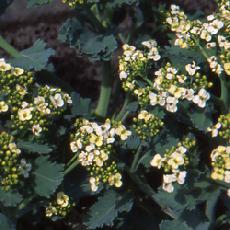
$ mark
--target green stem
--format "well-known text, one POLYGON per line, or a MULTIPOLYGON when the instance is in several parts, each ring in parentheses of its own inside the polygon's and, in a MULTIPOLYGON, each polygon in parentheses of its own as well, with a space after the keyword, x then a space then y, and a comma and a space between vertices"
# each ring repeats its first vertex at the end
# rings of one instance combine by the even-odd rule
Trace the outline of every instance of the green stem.
POLYGON ((130 95, 127 95, 124 102, 122 107, 120 111, 116 117, 115 120, 118 121, 123 120, 123 117, 126 116, 128 115, 126 115, 127 113, 127 108, 126 108, 129 103, 131 99, 130 95))
POLYGON ((223 112, 228 112, 230 108, 229 107, 230 96, 229 92, 229 88, 227 83, 228 83, 226 78, 224 74, 223 73, 220 77, 221 91, 221 97, 220 95, 221 102, 222 100, 225 107, 225 110, 227 110, 223 112))
POLYGON ((79 165, 80 162, 79 161, 75 161, 71 164, 70 164, 64 172, 64 175, 66 175, 72 171, 75 167, 79 165))
POLYGON ((3 49, 9 54, 13 57, 17 57, 20 56, 20 52, 17 50, 12 46, 0 35, 0 47, 3 49))
POLYGON ((140 154, 142 149, 143 143, 141 142, 134 157, 131 167, 130 172, 132 173, 137 171, 138 167, 138 162, 140 154))
POLYGON ((111 62, 106 62, 104 63, 103 64, 103 71, 101 87, 99 99, 97 106, 95 110, 95 114, 101 117, 105 117, 107 114, 109 104, 111 96, 113 81, 113 77, 111 69, 112 67, 110 63, 111 62))

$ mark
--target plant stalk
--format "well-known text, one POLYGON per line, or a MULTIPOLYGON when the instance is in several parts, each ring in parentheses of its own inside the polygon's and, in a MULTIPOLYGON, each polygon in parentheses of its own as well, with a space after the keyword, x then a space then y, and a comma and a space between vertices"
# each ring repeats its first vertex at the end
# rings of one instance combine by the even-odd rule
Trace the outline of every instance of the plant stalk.
POLYGON ((106 62, 104 63, 103 64, 103 71, 101 87, 99 99, 97 106, 95 110, 95 114, 100 117, 105 117, 107 114, 110 100, 112 91, 113 80, 112 67, 110 63, 111 62, 106 62))
POLYGON ((20 52, 17 50, 12 46, 0 35, 0 47, 7 52, 10 56, 15 57, 16 57, 20 56, 20 52))
POLYGON ((75 167, 79 165, 80 162, 76 160, 77 161, 75 161, 69 165, 65 171, 64 170, 64 174, 65 176, 71 172, 75 167))

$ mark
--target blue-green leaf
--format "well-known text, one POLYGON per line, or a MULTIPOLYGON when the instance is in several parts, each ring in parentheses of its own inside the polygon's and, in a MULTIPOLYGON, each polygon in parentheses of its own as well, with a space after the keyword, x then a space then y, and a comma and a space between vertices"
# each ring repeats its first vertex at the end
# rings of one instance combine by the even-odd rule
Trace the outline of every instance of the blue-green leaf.
POLYGON ((16 191, 4 191, 0 189, 0 202, 1 202, 3 206, 8 207, 15 207, 22 201, 22 197, 21 194, 20 194, 16 191))
POLYGON ((32 47, 26 49, 22 51, 21 51, 19 56, 12 59, 10 59, 10 63, 15 66, 20 67, 27 70, 32 70, 39 71, 45 68, 47 64, 49 57, 55 54, 55 52, 53 49, 49 48, 46 49, 46 44, 45 42, 41 40, 37 40, 32 47))
POLYGON ((35 177, 35 191, 38 195, 43 196, 49 198, 56 190, 63 180, 64 174, 64 166, 63 164, 59 164, 55 162, 51 162, 48 160, 48 156, 41 156, 35 160, 35 169, 33 173, 35 177))
POLYGON ((120 195, 114 191, 106 191, 90 209, 89 211, 89 215, 86 221, 85 222, 86 226, 90 229, 94 229, 99 228, 105 226, 112 226, 115 219, 118 215, 118 213, 123 212, 128 212, 132 208, 133 202, 133 201, 129 194, 124 195, 124 196, 120 195))

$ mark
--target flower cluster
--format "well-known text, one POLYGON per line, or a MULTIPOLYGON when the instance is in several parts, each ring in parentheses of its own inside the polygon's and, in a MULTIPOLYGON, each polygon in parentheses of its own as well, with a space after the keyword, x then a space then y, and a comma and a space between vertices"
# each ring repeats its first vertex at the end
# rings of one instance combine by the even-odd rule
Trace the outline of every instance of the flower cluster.
POLYGON ((95 3, 100 1, 98 0, 62 0, 62 2, 67 4, 72 8, 76 7, 76 6, 88 3, 95 3))
POLYGON ((207 81, 207 77, 205 75, 201 76, 199 72, 196 71, 200 69, 200 67, 196 65, 194 61, 192 64, 188 64, 184 67, 187 74, 182 74, 168 62, 165 67, 164 67, 155 72, 155 77, 153 81, 153 88, 154 92, 150 91, 149 96, 150 103, 153 107, 158 104, 161 106, 165 107, 166 110, 170 112, 177 112, 177 105, 180 100, 186 100, 194 103, 198 106, 202 108, 206 106, 207 101, 210 97, 209 93, 205 89, 213 85, 207 81))
POLYGON ((123 45, 123 56, 120 58, 119 63, 119 76, 122 82, 122 85, 125 91, 129 92, 133 92, 137 89, 139 88, 138 82, 138 78, 142 78, 147 72, 149 65, 149 60, 153 60, 156 61, 160 59, 161 58, 159 54, 156 41, 152 40, 148 41, 146 41, 141 44, 149 50, 147 51, 142 51, 137 49, 136 47, 127 45, 127 44, 123 45))
POLYGON ((163 175, 163 182, 162 189, 170 193, 173 192, 174 188, 173 186, 173 182, 177 182, 179 184, 184 184, 185 178, 187 173, 185 170, 186 166, 188 165, 189 161, 187 154, 195 145, 195 140, 193 140, 189 138, 186 138, 175 147, 173 147, 169 150, 166 150, 166 151, 163 156, 163 157, 159 154, 154 155, 153 159, 150 162, 151 166, 156 167, 163 170, 164 174, 163 175))
POLYGON ((18 130, 28 131, 32 132, 36 136, 40 136, 43 131, 47 131, 48 127, 56 117, 62 114, 65 110, 68 104, 72 103, 71 97, 60 89, 55 88, 47 86, 41 86, 33 82, 33 74, 22 69, 13 67, 9 64, 4 61, 4 59, 0 59, 0 85, 1 83, 0 95, 3 95, 3 99, 0 100, 0 114, 10 113, 10 117, 12 121, 11 129, 18 130))
POLYGON ((12 114, 11 119, 13 123, 12 126, 14 129, 25 130, 29 130, 36 136, 40 136, 43 131, 47 131, 50 124, 55 117, 61 115, 65 111, 67 103, 71 105, 72 101, 69 94, 63 93, 61 89, 53 88, 48 86, 38 87, 38 94, 34 98, 30 98, 30 102, 24 101, 22 102, 20 107, 15 107, 12 114))
POLYGON ((143 140, 145 140, 153 137, 157 135, 164 123, 157 117, 145 110, 143 110, 139 112, 138 116, 133 119, 134 123, 134 125, 133 126, 139 137, 143 140))
POLYGON ((71 140, 70 147, 73 153, 78 153, 78 160, 82 166, 86 167, 90 174, 90 182, 92 191, 96 191, 100 183, 107 183, 112 186, 119 187, 122 185, 121 178, 121 174, 118 172, 117 167, 114 161, 111 162, 111 156, 115 150, 113 145, 116 141, 117 137, 122 140, 126 140, 132 133, 126 129, 126 127, 119 122, 111 122, 108 118, 104 124, 100 125, 94 122, 91 122, 85 119, 77 119, 75 124, 76 132, 72 135, 71 140))
POLYGON ((217 148, 213 150, 210 157, 211 157, 211 162, 213 169, 211 174, 211 178, 215 180, 218 180, 223 181, 226 183, 230 183, 230 147, 228 146, 218 146, 217 148))
POLYGON ((58 192, 60 193, 57 193, 56 200, 50 202, 48 207, 46 207, 46 217, 50 218, 61 217, 66 217, 69 212, 71 209, 71 208, 75 206, 74 202, 73 204, 70 203, 70 199, 69 196, 62 192, 58 192))
POLYGON ((225 114, 227 115, 220 115, 218 119, 218 121, 214 126, 210 127, 208 127, 207 131, 211 132, 211 136, 213 137, 217 137, 218 136, 229 141, 230 141, 230 128, 229 130, 230 124, 230 114, 225 114))
POLYGON ((228 0, 220 1, 219 0, 218 11, 213 14, 207 16, 206 20, 202 21, 198 19, 194 20, 189 20, 185 13, 181 10, 179 6, 173 5, 171 7, 171 11, 167 15, 166 21, 170 26, 172 31, 176 33, 175 45, 179 46, 182 48, 192 47, 197 45, 201 48, 203 53, 205 52, 205 56, 209 64, 211 70, 219 75, 224 70, 229 76, 230 54, 230 41, 228 40, 229 28, 229 19, 230 15, 229 10, 230 4, 228 0), (208 52, 211 53, 218 52, 216 56, 210 56, 202 47, 206 47, 206 49, 213 49, 214 52, 208 52))
POLYGON ((12 67, 10 64, 6 63, 4 59, 0 59, 0 84, 1 86, 0 91, 0 95, 4 95, 4 97, 5 101, 0 101, 0 113, 3 112, 7 112, 10 106, 12 107, 20 105, 22 100, 28 95, 28 93, 31 89, 31 88, 33 81, 33 75, 31 72, 27 72, 22 69, 12 67))
POLYGON ((14 141, 13 137, 5 132, 1 132, 0 135, 0 181, 0 185, 2 189, 7 191, 11 189, 11 187, 19 183, 20 171, 21 173, 20 166, 20 158, 21 150, 17 148, 17 147, 14 141))
POLYGON ((200 73, 200 67, 196 65, 195 61, 186 65, 183 72, 173 67, 170 63, 166 63, 166 65, 155 72, 152 82, 148 77, 149 68, 150 64, 149 60, 151 59, 155 61, 161 59, 156 47, 156 42, 152 41, 143 42, 143 45, 148 46, 149 52, 153 49, 154 55, 138 50, 133 46, 123 45, 124 53, 119 62, 120 77, 124 90, 138 97, 138 101, 141 106, 152 105, 152 106, 159 105, 163 107, 168 111, 175 113, 178 109, 177 105, 180 100, 186 100, 192 102, 203 109, 206 105, 206 103, 210 96, 206 89, 212 86, 212 83, 207 81, 207 76, 200 73))

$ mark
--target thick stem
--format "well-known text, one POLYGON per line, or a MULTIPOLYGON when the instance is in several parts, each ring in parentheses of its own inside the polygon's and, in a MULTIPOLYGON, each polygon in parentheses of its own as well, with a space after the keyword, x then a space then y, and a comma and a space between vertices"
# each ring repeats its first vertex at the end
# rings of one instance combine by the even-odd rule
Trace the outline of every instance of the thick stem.
POLYGON ((126 97, 122 107, 120 111, 116 117, 116 121, 124 120, 123 119, 123 117, 126 116, 127 110, 127 108, 126 108, 131 99, 130 95, 126 95, 126 97))
POLYGON ((132 172, 132 173, 137 171, 138 167, 138 162, 139 158, 142 148, 143 145, 142 142, 141 142, 134 157, 131 167, 130 172, 132 172))
POLYGON ((0 47, 13 57, 17 57, 20 56, 20 52, 17 50, 12 46, 0 35, 0 47))
POLYGON ((95 113, 97 116, 104 117, 107 115, 108 108, 111 96, 113 81, 112 67, 109 61, 105 63, 103 63, 103 71, 101 87, 99 99, 97 106, 95 110, 95 113))
POLYGON ((79 165, 79 161, 75 160, 77 161, 75 161, 67 167, 67 168, 64 172, 64 174, 65 176, 72 171, 75 167, 79 165))
POLYGON ((223 103, 224 103, 225 109, 226 111, 223 112, 228 112, 230 108, 229 109, 230 99, 229 88, 227 83, 228 83, 226 78, 224 74, 223 73, 220 77, 221 89, 221 94, 220 98, 223 103))

